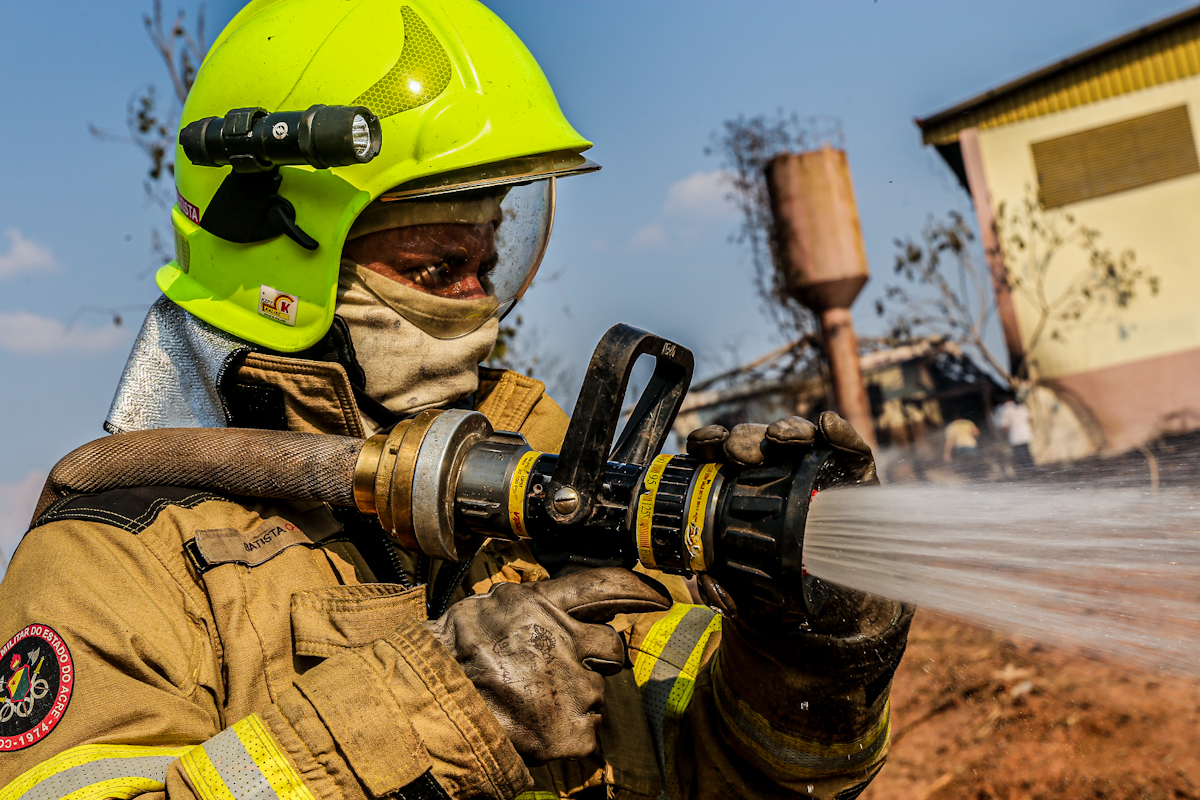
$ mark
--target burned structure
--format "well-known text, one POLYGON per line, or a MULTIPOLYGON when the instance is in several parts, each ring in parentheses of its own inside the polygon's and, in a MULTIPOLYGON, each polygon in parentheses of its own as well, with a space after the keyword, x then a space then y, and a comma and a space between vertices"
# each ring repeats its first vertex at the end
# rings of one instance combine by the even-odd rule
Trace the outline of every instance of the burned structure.
MULTIPOLYGON (((946 423, 959 418, 970 419, 984 432, 992 431, 993 411, 1004 389, 953 343, 935 337, 896 347, 872 347, 869 341, 860 358, 874 437, 880 448, 917 446, 935 440, 946 423)), ((837 408, 819 359, 796 360, 796 351, 806 343, 792 343, 753 362, 694 385, 686 399, 674 427, 680 438, 694 428, 711 424, 730 426, 759 419, 774 419, 793 414, 813 419, 823 411, 837 408)))

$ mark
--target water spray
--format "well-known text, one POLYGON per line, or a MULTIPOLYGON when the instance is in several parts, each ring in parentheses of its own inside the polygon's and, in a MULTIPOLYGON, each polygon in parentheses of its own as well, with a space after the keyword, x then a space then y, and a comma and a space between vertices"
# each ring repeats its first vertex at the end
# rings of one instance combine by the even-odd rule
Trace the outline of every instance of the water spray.
POLYGON ((1077 646, 1087 653, 1150 668, 1165 668, 1181 674, 1200 675, 1200 496, 1193 491, 1093 485, 1082 487, 1024 484, 896 485, 851 492, 836 489, 818 494, 808 515, 804 553, 808 568, 825 580, 905 601, 1045 642, 1077 646))

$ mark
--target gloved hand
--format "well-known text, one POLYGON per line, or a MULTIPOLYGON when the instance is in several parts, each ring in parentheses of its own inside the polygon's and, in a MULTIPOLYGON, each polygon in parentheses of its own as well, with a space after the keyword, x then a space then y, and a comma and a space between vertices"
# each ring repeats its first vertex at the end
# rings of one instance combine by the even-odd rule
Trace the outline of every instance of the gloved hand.
POLYGON ((485 595, 472 596, 455 604, 441 617, 426 624, 437 639, 451 652, 508 735, 518 753, 528 761, 540 763, 561 758, 580 758, 594 751, 603 698, 604 676, 615 675, 627 664, 624 639, 604 623, 620 613, 640 613, 667 610, 673 602, 665 588, 648 577, 618 568, 587 569, 564 577, 526 584, 500 583, 485 595))
POLYGON ((770 424, 738 424, 730 431, 719 425, 711 425, 695 430, 687 436, 687 454, 704 460, 750 466, 790 463, 801 459, 815 447, 828 447, 833 450, 840 464, 854 475, 859 482, 874 482, 876 475, 871 449, 849 423, 832 411, 824 411, 816 424, 800 417, 787 417, 770 424))
MULTIPOLYGON (((878 769, 887 752, 886 715, 891 678, 905 647, 913 610, 895 601, 829 583, 818 608, 807 610, 801 625, 751 599, 732 596, 709 575, 701 575, 697 584, 705 602, 722 610, 726 618, 712 674, 718 708, 748 707, 757 713, 753 725, 734 714, 727 728, 727 741, 744 757, 771 775, 778 761, 762 757, 764 740, 778 748, 769 752, 776 759, 797 741, 820 742, 831 747, 821 755, 840 765, 826 775, 800 781, 813 797, 855 797, 878 769)), ((792 416, 768 425, 736 425, 731 432, 719 426, 704 427, 688 435, 687 453, 702 459, 751 467, 785 465, 801 460, 814 448, 829 448, 845 479, 860 483, 877 483, 871 450, 848 422, 829 410, 821 414, 816 424, 792 416)), ((797 764, 814 757, 811 750, 798 749, 791 753, 797 764)))

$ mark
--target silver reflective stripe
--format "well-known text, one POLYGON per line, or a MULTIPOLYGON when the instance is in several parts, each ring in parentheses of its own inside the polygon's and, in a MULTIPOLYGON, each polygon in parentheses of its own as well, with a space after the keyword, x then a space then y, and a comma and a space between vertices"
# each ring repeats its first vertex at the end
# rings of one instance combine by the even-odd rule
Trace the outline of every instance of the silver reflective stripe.
POLYGON ((226 729, 204 743, 202 747, 228 790, 237 800, 279 800, 278 796, 246 749, 233 727, 226 729))
POLYGON ((135 777, 154 780, 164 784, 168 767, 175 760, 175 756, 145 756, 128 758, 105 758, 79 765, 54 774, 37 783, 21 796, 19 800, 58 800, 71 793, 97 783, 114 779, 135 777))
POLYGON ((706 607, 698 606, 687 611, 678 623, 655 663, 649 678, 642 688, 643 703, 654 739, 654 743, 660 767, 665 770, 664 734, 668 700, 676 680, 716 612, 706 607))

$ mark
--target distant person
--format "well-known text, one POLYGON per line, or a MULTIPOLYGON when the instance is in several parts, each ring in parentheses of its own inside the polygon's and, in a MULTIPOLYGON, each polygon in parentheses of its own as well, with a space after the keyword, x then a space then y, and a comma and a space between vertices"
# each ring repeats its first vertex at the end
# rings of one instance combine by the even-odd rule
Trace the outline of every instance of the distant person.
POLYGON ((959 418, 946 425, 945 433, 944 462, 949 463, 957 463, 960 470, 969 472, 973 466, 978 450, 978 440, 980 432, 976 424, 969 419, 959 418))
POLYGON ((1004 431, 1012 452, 1013 465, 1017 475, 1029 474, 1034 467, 1030 449, 1032 438, 1031 416, 1028 406, 1011 398, 999 407, 997 418, 1000 428, 1004 431))

